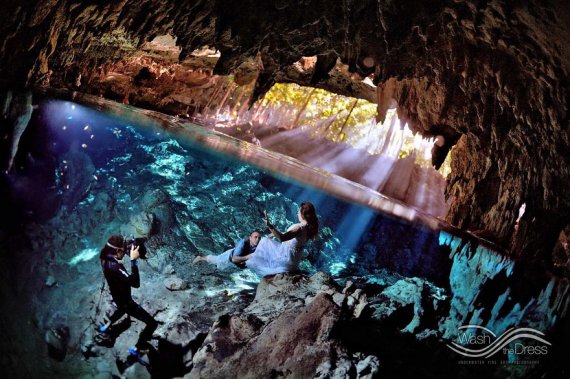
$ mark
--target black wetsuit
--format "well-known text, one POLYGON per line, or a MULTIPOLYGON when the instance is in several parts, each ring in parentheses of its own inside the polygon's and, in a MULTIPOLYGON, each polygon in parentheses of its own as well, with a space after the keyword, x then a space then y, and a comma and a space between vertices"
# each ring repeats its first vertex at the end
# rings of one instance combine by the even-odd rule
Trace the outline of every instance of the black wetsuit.
POLYGON ((117 307, 113 314, 109 316, 111 323, 117 322, 125 313, 144 322, 146 326, 140 335, 136 347, 141 349, 148 342, 158 325, 156 320, 138 304, 131 298, 131 287, 140 288, 140 278, 138 268, 134 260, 131 265, 131 274, 128 273, 123 265, 111 254, 105 259, 101 260, 102 268, 112 296, 113 300, 117 307))

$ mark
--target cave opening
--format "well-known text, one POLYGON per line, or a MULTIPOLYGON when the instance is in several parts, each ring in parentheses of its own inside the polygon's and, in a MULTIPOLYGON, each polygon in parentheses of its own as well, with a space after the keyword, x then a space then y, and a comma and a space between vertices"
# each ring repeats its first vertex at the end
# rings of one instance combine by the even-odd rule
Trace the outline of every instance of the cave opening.
MULTIPOLYGON (((324 70, 318 56, 300 58, 262 95, 254 98, 261 63, 256 59, 244 61, 231 75, 214 75, 220 59, 220 52, 207 46, 195 50, 181 58, 181 49, 176 44, 176 38, 170 35, 158 36, 138 49, 120 30, 108 36, 101 37, 91 51, 105 51, 114 45, 120 53, 112 63, 102 63, 97 69, 76 73, 84 78, 82 90, 136 106, 160 110, 173 115, 182 123, 192 122, 285 155, 363 185, 434 217, 445 218, 451 201, 445 198, 446 177, 451 174, 451 158, 450 149, 458 138, 454 136, 446 140, 445 131, 441 133, 436 129, 422 136, 421 129, 409 127, 410 120, 400 120, 396 101, 391 97, 379 100, 373 74, 353 73, 349 66, 336 59, 324 70)), ((56 75, 51 84, 62 84, 66 79, 56 75)))

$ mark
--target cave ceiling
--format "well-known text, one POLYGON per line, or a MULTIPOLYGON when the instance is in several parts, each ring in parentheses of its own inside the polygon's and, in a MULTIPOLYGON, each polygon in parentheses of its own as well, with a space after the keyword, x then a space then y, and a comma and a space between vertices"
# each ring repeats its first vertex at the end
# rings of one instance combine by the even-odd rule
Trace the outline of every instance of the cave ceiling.
POLYGON ((399 116, 424 135, 443 135, 448 142, 436 156, 441 161, 453 145, 452 173, 448 179, 447 194, 453 202, 447 219, 458 227, 483 230, 491 238, 510 247, 513 254, 532 257, 547 254, 562 229, 569 224, 570 196, 568 107, 570 52, 567 40, 570 30, 570 4, 564 0, 542 1, 432 1, 310 0, 228 1, 125 0, 112 2, 63 0, 9 1, 3 5, 5 14, 12 15, 0 25, 0 79, 9 85, 39 85, 51 71, 63 79, 62 86, 74 87, 70 73, 88 75, 103 64, 117 62, 123 58, 124 49, 98 48, 96 42, 120 33, 137 51, 156 37, 170 34, 176 38, 178 62, 187 61, 195 50, 208 46, 220 52, 219 59, 205 63, 216 75, 241 74, 244 82, 253 81, 252 100, 258 99, 277 82, 292 82, 319 87, 343 94, 378 101, 379 119, 383 118, 388 107, 397 106, 399 116), (309 70, 298 70, 304 57, 316 57, 309 70), (517 224, 519 209, 524 203, 527 210, 517 224), (371 79, 375 85, 362 84, 363 77, 371 79))

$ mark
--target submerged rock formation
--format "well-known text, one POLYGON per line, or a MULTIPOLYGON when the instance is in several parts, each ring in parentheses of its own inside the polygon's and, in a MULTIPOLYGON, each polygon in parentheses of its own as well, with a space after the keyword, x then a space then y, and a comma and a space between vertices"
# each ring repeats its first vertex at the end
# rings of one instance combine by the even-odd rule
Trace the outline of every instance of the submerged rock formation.
POLYGON ((0 146, 1 150, 0 159, 0 169, 6 172, 10 172, 13 167, 16 154, 18 150, 18 145, 23 134, 31 118, 33 110, 32 101, 32 95, 29 91, 21 93, 9 91, 0 93, 1 99, 1 121, 3 126, 0 130, 3 136, 0 146))
MULTIPOLYGON (((258 99, 303 56, 318 56, 310 82, 327 88, 328 73, 338 57, 352 71, 364 77, 369 75, 377 83, 380 117, 390 104, 397 104, 400 115, 410 122, 411 127, 424 134, 445 136, 445 143, 435 155, 436 164, 458 140, 453 152, 453 171, 448 183, 448 194, 453 200, 448 219, 462 228, 481 229, 492 239, 511 246, 513 254, 528 257, 548 257, 559 233, 569 222, 570 200, 567 190, 570 178, 567 150, 570 143, 568 127, 568 73, 570 62, 566 41, 570 28, 568 15, 570 8, 565 1, 555 0, 546 3, 530 0, 515 4, 504 1, 440 1, 425 3, 408 0, 396 2, 356 1, 334 2, 319 0, 299 3, 295 1, 216 1, 180 2, 168 0, 123 1, 118 3, 88 3, 70 0, 24 2, 10 1, 3 7, 12 17, 0 26, 0 78, 13 83, 46 83, 53 72, 60 75, 71 89, 84 85, 86 75, 104 63, 118 61, 155 36, 170 33, 176 36, 182 60, 198 47, 213 46, 221 53, 213 71, 217 74, 230 74, 246 62, 256 62, 258 72, 252 99, 258 99), (519 209, 524 203, 526 210, 515 229, 519 209)), ((345 92, 359 96, 347 81, 345 92)))

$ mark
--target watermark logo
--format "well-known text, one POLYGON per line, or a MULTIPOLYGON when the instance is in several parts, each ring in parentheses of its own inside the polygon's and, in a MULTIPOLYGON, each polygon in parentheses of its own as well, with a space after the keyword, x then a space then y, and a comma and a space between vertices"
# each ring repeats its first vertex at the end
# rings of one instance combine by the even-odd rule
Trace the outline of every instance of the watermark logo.
POLYGON ((507 355, 536 356, 544 355, 548 353, 548 347, 552 344, 543 338, 544 333, 532 328, 511 328, 498 337, 490 329, 477 325, 466 325, 458 328, 460 331, 456 340, 447 345, 450 349, 465 357, 474 358, 489 358, 500 352, 507 355), (536 341, 532 344, 524 343, 530 339, 536 341))

